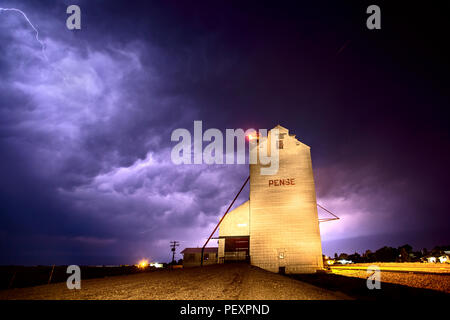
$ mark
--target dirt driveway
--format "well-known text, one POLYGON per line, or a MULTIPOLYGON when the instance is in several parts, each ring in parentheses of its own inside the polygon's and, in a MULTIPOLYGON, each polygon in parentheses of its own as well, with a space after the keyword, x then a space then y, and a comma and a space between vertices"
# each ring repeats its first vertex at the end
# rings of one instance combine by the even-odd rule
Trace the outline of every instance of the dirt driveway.
POLYGON ((65 283, 60 283, 34 287, 0 291, 0 299, 76 299, 83 300, 87 299, 122 300, 134 299, 167 300, 175 299, 186 300, 215 300, 232 299, 246 300, 250 299, 261 300, 275 300, 284 299, 288 300, 349 299, 345 295, 338 292, 329 291, 300 281, 276 274, 271 273, 249 265, 233 264, 217 265, 200 268, 195 268, 176 270, 164 270, 140 274, 120 276, 98 279, 82 280, 80 290, 68 290, 65 283))

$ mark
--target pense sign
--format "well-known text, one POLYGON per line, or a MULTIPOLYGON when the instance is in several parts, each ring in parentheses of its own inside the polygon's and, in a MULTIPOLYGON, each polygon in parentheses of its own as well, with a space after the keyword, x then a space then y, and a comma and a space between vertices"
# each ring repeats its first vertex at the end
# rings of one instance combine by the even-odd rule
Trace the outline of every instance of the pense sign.
POLYGON ((286 179, 280 179, 268 180, 269 187, 276 186, 284 186, 295 185, 295 178, 290 178, 286 179))

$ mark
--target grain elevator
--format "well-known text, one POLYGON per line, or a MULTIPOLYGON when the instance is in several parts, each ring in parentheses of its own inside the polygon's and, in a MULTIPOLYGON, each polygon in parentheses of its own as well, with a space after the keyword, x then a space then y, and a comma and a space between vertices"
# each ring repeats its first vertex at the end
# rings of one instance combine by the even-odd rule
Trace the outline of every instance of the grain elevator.
MULTIPOLYGON (((249 200, 227 214, 221 223, 219 228, 218 263, 246 260, 253 265, 272 272, 291 273, 312 273, 323 268, 322 251, 315 188, 310 151, 310 147, 297 140, 295 136, 290 134, 288 129, 279 125, 274 128, 278 130, 276 145, 279 155, 279 168, 277 173, 272 175, 261 175, 261 163, 250 164, 250 185, 249 200)), ((255 147, 259 148, 260 140, 255 147)), ((270 135, 264 138, 270 140, 270 135)), ((272 141, 267 141, 269 146, 272 141)))

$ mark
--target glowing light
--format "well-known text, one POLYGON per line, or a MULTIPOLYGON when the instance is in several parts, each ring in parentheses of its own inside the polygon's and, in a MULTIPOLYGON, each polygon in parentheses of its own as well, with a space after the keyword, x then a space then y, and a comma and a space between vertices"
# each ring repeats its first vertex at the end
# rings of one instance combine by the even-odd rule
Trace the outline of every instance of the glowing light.
POLYGON ((140 260, 137 266, 139 267, 137 268, 143 269, 147 268, 149 265, 149 263, 147 259, 144 259, 140 260))

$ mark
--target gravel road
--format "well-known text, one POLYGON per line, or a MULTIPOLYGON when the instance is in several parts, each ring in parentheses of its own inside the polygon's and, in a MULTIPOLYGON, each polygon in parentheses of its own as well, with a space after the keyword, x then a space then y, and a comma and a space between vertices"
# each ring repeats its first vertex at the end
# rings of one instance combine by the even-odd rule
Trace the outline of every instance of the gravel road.
POLYGON ((107 300, 111 299, 118 300, 138 299, 161 300, 179 299, 184 300, 217 300, 230 299, 247 300, 251 299, 260 300, 321 300, 350 299, 344 294, 327 290, 293 279, 244 264, 228 264, 224 265, 217 265, 200 268, 194 268, 175 270, 160 270, 153 272, 132 275, 118 276, 99 279, 82 280, 80 290, 68 290, 65 283, 60 283, 27 288, 6 290, 0 291, 0 299, 49 299, 54 300, 61 299, 94 300, 98 299, 107 300))

